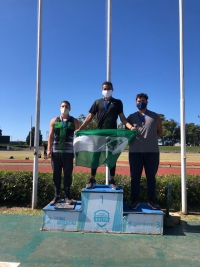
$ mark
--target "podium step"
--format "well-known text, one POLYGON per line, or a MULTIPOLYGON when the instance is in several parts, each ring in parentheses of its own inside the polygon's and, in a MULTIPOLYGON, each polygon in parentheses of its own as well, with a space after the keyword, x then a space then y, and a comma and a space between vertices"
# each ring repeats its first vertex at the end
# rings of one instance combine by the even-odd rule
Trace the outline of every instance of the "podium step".
POLYGON ((43 209, 42 227, 41 230, 47 230, 52 231, 50 230, 65 231, 78 231, 80 227, 79 228, 79 224, 81 220, 81 201, 76 201, 75 205, 73 210, 57 208, 53 206, 48 205, 45 207, 43 209))
POLYGON ((129 203, 124 203, 123 216, 123 232, 125 233, 129 233, 150 234, 157 234, 162 235, 163 233, 163 216, 164 214, 162 210, 154 210, 150 207, 149 207, 147 203, 140 203, 140 205, 136 208, 138 209, 133 210, 129 208, 129 203))
POLYGON ((82 208, 82 225, 81 227, 83 231, 98 232, 123 232, 123 216, 122 218, 123 210, 123 190, 120 185, 118 190, 114 190, 107 185, 96 185, 94 189, 88 189, 84 188, 81 192, 82 208))

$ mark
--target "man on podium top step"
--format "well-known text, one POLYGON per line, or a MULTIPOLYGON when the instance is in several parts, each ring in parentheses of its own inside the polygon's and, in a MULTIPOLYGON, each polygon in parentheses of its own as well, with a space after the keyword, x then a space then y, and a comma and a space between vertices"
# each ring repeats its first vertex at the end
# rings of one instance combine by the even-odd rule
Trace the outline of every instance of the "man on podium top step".
MULTIPOLYGON (((117 129, 117 122, 118 116, 119 116, 122 123, 129 129, 133 129, 132 125, 128 122, 124 115, 123 110, 123 104, 121 100, 113 98, 112 95, 114 90, 113 86, 111 82, 106 81, 102 85, 102 92, 103 98, 94 101, 94 102, 89 111, 89 113, 85 119, 83 123, 79 128, 78 130, 81 130, 86 128, 87 126, 91 121, 96 114, 97 118, 98 124, 98 129, 117 129)), ((116 164, 114 167, 110 169, 110 175, 109 186, 114 190, 118 189, 117 185, 115 184, 114 175, 115 177, 116 164)), ((94 187, 96 183, 95 177, 97 169, 91 169, 91 177, 88 184, 86 184, 86 188, 90 189, 94 187)))

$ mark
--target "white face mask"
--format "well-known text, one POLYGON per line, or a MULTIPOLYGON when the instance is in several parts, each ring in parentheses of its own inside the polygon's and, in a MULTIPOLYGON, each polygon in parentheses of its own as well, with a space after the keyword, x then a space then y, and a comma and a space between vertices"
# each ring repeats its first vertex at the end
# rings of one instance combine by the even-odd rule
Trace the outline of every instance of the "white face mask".
POLYGON ((114 91, 111 90, 102 90, 102 92, 103 96, 107 98, 111 96, 112 96, 112 92, 114 91))
POLYGON ((65 115, 69 114, 69 109, 68 109, 64 107, 60 109, 61 113, 61 115, 65 115))

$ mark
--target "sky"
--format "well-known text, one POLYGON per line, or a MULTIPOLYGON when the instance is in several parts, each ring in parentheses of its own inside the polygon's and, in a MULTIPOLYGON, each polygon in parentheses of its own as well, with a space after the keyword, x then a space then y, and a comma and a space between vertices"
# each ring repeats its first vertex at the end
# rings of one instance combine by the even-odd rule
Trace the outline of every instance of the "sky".
MULTIPOLYGON (((179 45, 179 0, 112 0, 111 72, 111 81, 114 87, 113 98, 122 99, 125 117, 136 111, 135 98, 137 93, 145 93, 149 96, 148 109, 165 116, 168 120, 173 119, 180 123, 180 68, 179 45)), ((94 101, 102 97, 101 90, 102 83, 106 81, 107 5, 107 0, 42 0, 42 9, 41 83, 40 92, 40 129, 45 141, 47 136, 51 119, 60 115, 60 103, 64 100, 68 100, 71 104, 70 114, 76 118, 82 114, 87 115, 90 108, 94 101)), ((0 128, 3 134, 11 136, 11 141, 25 141, 30 129, 32 115, 32 126, 35 126, 36 100, 36 75, 38 0, 0 0, 0 128)), ((200 124, 200 106, 199 102, 200 96, 200 0, 183 0, 184 14, 184 79, 185 119, 186 123, 200 124)))

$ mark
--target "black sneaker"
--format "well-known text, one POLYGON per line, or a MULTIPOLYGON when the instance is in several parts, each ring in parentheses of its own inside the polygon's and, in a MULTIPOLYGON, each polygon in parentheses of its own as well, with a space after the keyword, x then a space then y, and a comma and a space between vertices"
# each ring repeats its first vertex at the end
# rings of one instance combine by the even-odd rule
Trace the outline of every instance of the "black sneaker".
POLYGON ((64 200, 66 204, 71 205, 73 204, 73 200, 72 200, 67 197, 66 196, 64 200))
POLYGON ((135 202, 130 204, 130 209, 134 209, 133 210, 137 209, 137 208, 140 204, 140 202, 139 201, 135 201, 135 202))
POLYGON ((62 202, 62 198, 59 196, 55 197, 54 198, 49 204, 50 206, 54 206, 57 202, 58 203, 62 202))
POLYGON ((109 184, 110 188, 112 188, 114 190, 118 190, 119 189, 117 185, 115 183, 114 179, 110 179, 112 180, 109 180, 109 184))
POLYGON ((94 178, 90 178, 89 182, 90 183, 86 184, 86 188, 89 189, 94 188, 96 184, 96 180, 94 178))
POLYGON ((152 201, 149 201, 148 203, 148 207, 149 205, 152 209, 156 210, 159 210, 160 208, 160 206, 156 203, 152 201))

